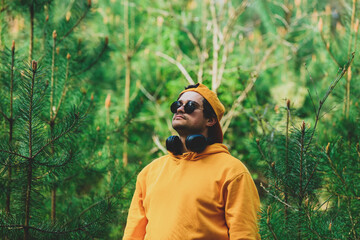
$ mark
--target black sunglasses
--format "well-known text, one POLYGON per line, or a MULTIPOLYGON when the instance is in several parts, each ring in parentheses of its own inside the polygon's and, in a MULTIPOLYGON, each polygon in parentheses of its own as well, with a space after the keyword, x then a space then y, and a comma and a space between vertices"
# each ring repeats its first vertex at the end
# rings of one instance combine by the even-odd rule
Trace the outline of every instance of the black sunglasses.
MULTIPOLYGON (((196 109, 199 108, 199 104, 194 101, 188 101, 184 106, 184 109, 185 113, 190 114, 196 109)), ((170 108, 172 113, 176 113, 178 108, 179 108, 184 105, 183 104, 179 101, 174 101, 176 102, 173 102, 170 108)))

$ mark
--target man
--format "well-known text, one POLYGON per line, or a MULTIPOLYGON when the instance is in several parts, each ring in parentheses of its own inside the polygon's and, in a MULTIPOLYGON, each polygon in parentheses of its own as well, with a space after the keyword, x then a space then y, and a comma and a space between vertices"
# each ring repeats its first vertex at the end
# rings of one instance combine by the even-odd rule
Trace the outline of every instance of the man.
POLYGON ((258 226, 259 197, 255 185, 247 168, 237 159, 231 156, 226 147, 222 144, 223 134, 219 123, 225 110, 215 93, 202 84, 188 86, 185 90, 180 93, 178 100, 171 105, 171 109, 174 114, 172 121, 172 126, 178 133, 180 137, 170 137, 167 141, 169 154, 153 161, 139 173, 135 191, 130 208, 123 240, 139 239, 160 240, 184 240, 197 239, 212 240, 259 239, 258 226))

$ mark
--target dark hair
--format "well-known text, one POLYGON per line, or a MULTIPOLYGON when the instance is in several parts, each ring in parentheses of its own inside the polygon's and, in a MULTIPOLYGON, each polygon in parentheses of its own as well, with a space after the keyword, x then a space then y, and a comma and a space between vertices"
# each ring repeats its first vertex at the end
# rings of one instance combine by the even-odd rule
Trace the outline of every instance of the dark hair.
MULTIPOLYGON (((217 119, 216 113, 215 112, 209 102, 204 98, 203 99, 203 111, 204 117, 208 119, 213 118, 217 119)), ((185 90, 192 88, 197 88, 199 85, 199 83, 198 83, 194 85, 188 85, 186 88, 185 86, 185 90)))

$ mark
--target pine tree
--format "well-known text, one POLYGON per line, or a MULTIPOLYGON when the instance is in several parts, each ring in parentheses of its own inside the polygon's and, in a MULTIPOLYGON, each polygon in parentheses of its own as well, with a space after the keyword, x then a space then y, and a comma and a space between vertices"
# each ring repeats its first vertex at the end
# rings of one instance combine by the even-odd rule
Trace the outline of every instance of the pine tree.
POLYGON ((62 1, 2 1, 2 17, 10 22, 3 21, 1 25, 12 24, 18 28, 14 19, 29 19, 24 31, 18 34, 21 49, 16 53, 14 40, 11 49, 5 48, 7 40, 12 34, 5 26, 1 28, 2 59, 1 66, 0 122, 4 127, 0 134, 1 185, 5 191, 5 198, 1 197, 0 235, 10 239, 25 238, 23 239, 85 238, 105 235, 107 227, 103 222, 109 217, 112 200, 101 195, 93 195, 92 182, 88 181, 89 185, 84 192, 83 182, 94 176, 87 174, 78 174, 85 171, 96 172, 98 182, 106 172, 103 167, 95 166, 87 161, 85 157, 92 158, 82 154, 79 146, 88 136, 86 131, 81 131, 91 119, 88 114, 93 107, 93 95, 89 101, 86 88, 79 89, 88 77, 87 73, 105 54, 108 44, 107 37, 101 44, 96 41, 86 42, 78 37, 82 35, 78 30, 90 14, 91 0, 73 2, 71 6, 62 1), (63 17, 57 18, 64 9, 68 10, 63 17), (100 203, 90 208, 95 200, 100 203), (37 57, 39 61, 30 60, 37 57))
MULTIPOLYGON (((15 73, 14 69, 15 61, 15 42, 13 41, 12 45, 11 50, 7 49, 4 52, 2 56, 2 62, 11 63, 4 66, 1 72, 1 78, 9 80, 10 81, 6 81, 2 90, 7 93, 1 92, 0 96, 1 102, 0 108, 0 112, 3 118, 5 126, 8 125, 8 132, 4 132, 0 135, 6 139, 0 139, 4 142, 8 142, 9 146, 12 144, 14 131, 14 103, 13 99, 14 91, 14 83, 15 73), (5 73, 9 73, 8 77, 5 73)), ((2 185, 5 190, 6 201, 5 206, 5 212, 8 216, 10 213, 11 188, 12 168, 8 166, 7 171, 7 177, 6 184, 3 183, 2 185)), ((7 129, 5 127, 1 129, 7 129)))
MULTIPOLYGON (((310 239, 317 238, 319 239, 343 237, 349 232, 356 236, 356 224, 350 224, 351 230, 347 230, 339 226, 335 235, 332 228, 332 223, 335 218, 340 220, 343 224, 348 221, 344 216, 334 217, 335 208, 328 211, 323 207, 328 205, 332 197, 340 193, 333 190, 329 191, 329 185, 334 179, 334 171, 330 171, 329 167, 335 169, 330 159, 329 151, 329 147, 324 151, 315 136, 318 123, 322 115, 322 109, 327 99, 348 69, 354 56, 353 54, 351 58, 342 69, 336 78, 330 85, 327 91, 319 101, 315 113, 315 122, 314 127, 307 127, 304 121, 298 127, 291 118, 291 107, 290 100, 287 101, 287 105, 284 109, 286 114, 285 128, 284 132, 273 132, 267 137, 261 140, 257 140, 257 147, 262 158, 268 164, 268 171, 269 185, 263 187, 269 196, 262 213, 261 224, 261 233, 263 238, 278 239, 310 239), (324 195, 328 198, 324 200, 324 195)), ((358 210, 358 206, 355 204, 345 211, 352 214, 358 210)), ((354 192, 353 185, 349 190, 354 192)), ((342 213, 347 208, 343 208, 342 213)))

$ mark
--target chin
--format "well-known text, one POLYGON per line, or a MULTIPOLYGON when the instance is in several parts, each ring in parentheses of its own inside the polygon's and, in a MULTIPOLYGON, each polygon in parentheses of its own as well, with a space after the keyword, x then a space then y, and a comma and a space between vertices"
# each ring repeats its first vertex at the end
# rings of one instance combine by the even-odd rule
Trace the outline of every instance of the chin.
POLYGON ((172 125, 173 129, 178 130, 184 129, 184 126, 180 124, 176 123, 173 122, 172 125))
POLYGON ((179 132, 183 132, 187 130, 188 129, 185 125, 177 123, 174 123, 173 121, 172 125, 173 129, 177 131, 179 134, 179 132))
POLYGON ((181 126, 179 127, 184 126, 186 125, 184 121, 184 119, 173 119, 172 121, 172 125, 174 129, 176 126, 181 126))

